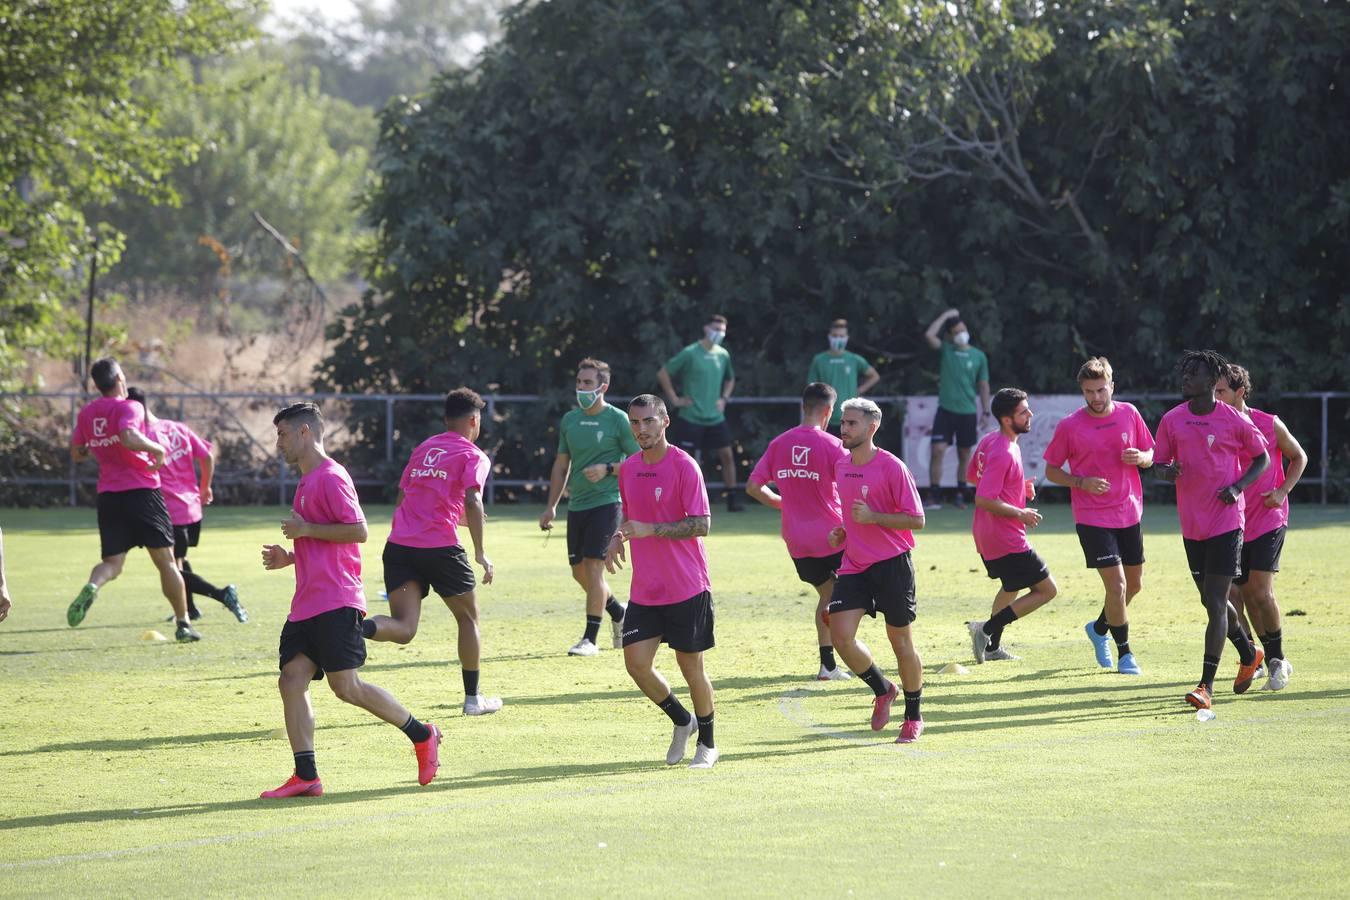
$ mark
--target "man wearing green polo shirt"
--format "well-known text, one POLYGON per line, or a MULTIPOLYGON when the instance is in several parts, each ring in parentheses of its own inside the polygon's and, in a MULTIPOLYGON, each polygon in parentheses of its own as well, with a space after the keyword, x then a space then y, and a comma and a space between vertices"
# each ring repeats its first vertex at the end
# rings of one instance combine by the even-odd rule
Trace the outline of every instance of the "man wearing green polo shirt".
POLYGON ((731 436, 725 417, 726 404, 734 389, 735 381, 730 355, 722 346, 727 330, 727 318, 714 314, 707 319, 702 339, 683 348, 658 371, 657 379, 671 409, 677 410, 673 442, 692 456, 699 450, 716 452, 727 491, 727 505, 730 512, 742 511, 731 444, 731 436), (680 392, 676 391, 674 380, 679 380, 680 392))
POLYGON ((876 369, 862 357, 845 349, 848 341, 848 325, 845 319, 840 318, 832 322, 828 336, 830 350, 817 354, 812 360, 807 377, 807 383, 828 383, 836 392, 837 397, 828 425, 832 429, 838 429, 841 419, 843 402, 848 399, 865 395, 881 379, 876 369))
POLYGON ((617 475, 619 463, 640 450, 632 434, 626 414, 606 403, 604 396, 610 384, 610 368, 604 361, 588 358, 579 362, 575 388, 578 408, 566 412, 561 421, 557 454, 551 473, 549 494, 545 510, 538 519, 541 530, 550 531, 565 482, 570 492, 567 520, 568 558, 573 577, 586 592, 586 627, 581 640, 568 651, 571 656, 594 656, 599 652, 597 638, 604 611, 610 615, 613 647, 622 647, 622 623, 625 607, 614 598, 605 578, 604 560, 611 538, 622 520, 617 475))
POLYGON ((943 462, 948 446, 954 442, 959 450, 955 502, 960 509, 965 506, 965 476, 973 447, 989 421, 990 392, 987 356, 982 351, 970 344, 970 334, 957 309, 950 308, 937 317, 928 327, 925 337, 930 347, 941 352, 938 407, 931 430, 930 485, 927 508, 938 509, 941 505, 941 479, 943 462))

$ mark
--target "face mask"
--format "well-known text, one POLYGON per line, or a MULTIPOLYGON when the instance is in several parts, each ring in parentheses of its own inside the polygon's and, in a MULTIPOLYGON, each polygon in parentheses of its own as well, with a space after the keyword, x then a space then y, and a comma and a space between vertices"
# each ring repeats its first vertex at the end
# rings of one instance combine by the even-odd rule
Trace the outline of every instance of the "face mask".
POLYGON ((848 340, 848 336, 835 336, 832 335, 828 337, 830 350, 841 351, 847 347, 848 340))
POLYGON ((585 391, 577 390, 576 395, 578 406, 583 409, 588 409, 595 404, 601 395, 601 392, 597 390, 593 391, 585 391))
POLYGON ((725 337, 725 332, 719 330, 709 329, 705 329, 705 334, 706 338, 712 345, 716 346, 721 344, 725 337))
POLYGON ((954 343, 958 346, 964 346, 969 345, 970 337, 968 332, 961 332, 956 334, 953 338, 954 343))

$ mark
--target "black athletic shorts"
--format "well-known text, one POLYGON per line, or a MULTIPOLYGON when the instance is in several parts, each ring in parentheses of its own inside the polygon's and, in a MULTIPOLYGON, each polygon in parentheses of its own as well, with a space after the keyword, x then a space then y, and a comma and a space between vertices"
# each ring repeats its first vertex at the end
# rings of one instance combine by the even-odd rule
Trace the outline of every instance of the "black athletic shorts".
POLYGON ((143 546, 149 549, 174 546, 174 530, 161 492, 157 487, 115 492, 102 492, 97 495, 97 517, 101 543, 101 556, 106 558, 124 554, 134 547, 143 546))
POLYGON ((366 649, 361 627, 365 614, 355 608, 343 607, 300 621, 286 620, 279 639, 279 668, 284 668, 286 664, 302 653, 318 666, 313 680, 322 680, 326 671, 340 671, 362 667, 366 659, 366 649))
POLYGON ((828 610, 831 615, 848 610, 860 609, 873 618, 880 612, 889 626, 904 627, 912 623, 916 617, 915 575, 909 551, 876 563, 861 572, 838 575, 828 610))
POLYGON ((1244 541, 1241 552, 1239 577, 1234 580, 1234 584, 1243 585, 1247 583, 1251 571, 1279 572, 1279 564, 1286 533, 1286 526, 1281 526, 1250 541, 1244 541))
POLYGON ((732 442, 731 434, 726 420, 710 425, 698 425, 677 417, 674 423, 674 443, 691 455, 700 450, 711 452, 726 447, 730 447, 732 442))
POLYGON ((1117 565, 1140 566, 1145 562, 1141 524, 1122 528, 1111 528, 1077 524, 1076 529, 1085 558, 1086 567, 1090 569, 1110 568, 1117 565))
POLYGON ((631 602, 627 605, 622 624, 622 641, 625 646, 658 637, 673 650, 689 653, 703 652, 714 647, 714 605, 711 592, 705 591, 679 603, 654 606, 631 602))
POLYGON ((578 565, 585 558, 602 560, 606 557, 608 546, 621 521, 621 506, 617 502, 585 510, 569 511, 567 515, 567 548, 569 565, 578 565))
POLYGON ((440 597, 455 597, 472 591, 477 583, 464 548, 457 546, 430 548, 413 548, 387 541, 382 554, 382 561, 386 594, 391 594, 408 582, 418 582, 421 598, 425 598, 433 588, 440 597))
POLYGON ((795 567, 800 580, 815 587, 821 586, 836 576, 836 571, 842 562, 843 550, 837 553, 827 557, 814 557, 792 558, 795 567))
POLYGON ((1016 553, 1010 554, 991 560, 983 560, 989 578, 1001 580, 1002 591, 1013 592, 1032 587, 1050 576, 1047 565, 1033 549, 1016 553))
POLYGON ((1222 575, 1232 578, 1240 577, 1243 536, 1241 529, 1234 530, 1202 540, 1183 539, 1188 565, 1194 581, 1198 587, 1203 587, 1204 575, 1222 575))
POLYGON ((202 521, 198 521, 185 525, 173 525, 173 535, 174 555, 176 559, 186 558, 189 547, 198 546, 202 521))
MULTIPOLYGON (((973 413, 966 414, 956 413, 940 407, 936 411, 931 430, 931 443, 954 444, 960 448, 974 447, 977 442, 977 415, 973 413)), ((964 481, 965 472, 960 473, 960 477, 964 481)))

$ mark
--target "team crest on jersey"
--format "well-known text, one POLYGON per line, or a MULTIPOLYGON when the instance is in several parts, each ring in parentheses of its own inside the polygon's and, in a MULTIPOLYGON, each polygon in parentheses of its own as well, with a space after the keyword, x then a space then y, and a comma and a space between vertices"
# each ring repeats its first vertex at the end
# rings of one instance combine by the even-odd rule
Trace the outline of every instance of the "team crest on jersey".
POLYGON ((865 484, 861 486, 861 494, 863 499, 866 500, 869 490, 869 486, 865 484))
POLYGON ((97 437, 102 437, 106 436, 107 425, 108 419, 103 417, 99 417, 92 420, 93 433, 97 437))
POLYGON ((658 503, 660 501, 663 490, 663 488, 659 486, 654 488, 655 499, 658 503))
POLYGON ((444 448, 429 448, 424 458, 423 465, 434 468, 446 451, 444 448))
POLYGON ((809 456, 810 448, 806 446, 793 445, 792 450, 792 464, 795 466, 805 466, 809 464, 809 456))
POLYGON ((604 435, 604 430, 598 430, 597 433, 597 444, 603 439, 604 435))
POLYGON ((1215 441, 1215 434, 1208 434, 1206 437, 1208 447, 1211 449, 1215 441))
POLYGON ((1129 441, 1129 434, 1126 432, 1121 432, 1120 436, 1123 444, 1128 447, 1129 441))

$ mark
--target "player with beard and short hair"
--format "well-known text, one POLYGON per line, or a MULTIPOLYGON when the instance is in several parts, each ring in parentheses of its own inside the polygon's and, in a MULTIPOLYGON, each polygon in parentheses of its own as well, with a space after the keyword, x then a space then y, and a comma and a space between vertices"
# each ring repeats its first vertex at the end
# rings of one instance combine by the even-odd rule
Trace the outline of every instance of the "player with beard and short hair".
POLYGON ((990 409, 1000 428, 986 436, 978 445, 969 465, 968 480, 976 485, 973 536, 989 577, 1002 583, 995 596, 990 620, 967 622, 976 663, 1017 658, 1000 645, 1004 628, 1055 598, 1057 587, 1046 565, 1028 542, 1026 532, 1043 520, 1038 511, 1025 505, 1036 496, 1033 483, 1025 477, 1018 437, 1029 432, 1033 416, 1026 393, 1016 388, 1003 388, 995 394, 990 409))
POLYGON ((160 471, 161 489, 173 528, 175 561, 185 582, 188 611, 191 621, 201 616, 193 600, 194 594, 208 596, 220 603, 241 623, 248 622, 248 614, 239 601, 236 587, 232 584, 219 589, 194 572, 187 558, 189 548, 198 546, 203 518, 203 507, 213 501, 212 481, 215 465, 215 452, 211 443, 203 439, 184 423, 155 416, 149 409, 144 392, 132 386, 127 392, 128 398, 144 407, 149 436, 166 449, 166 463, 160 471), (201 468, 200 482, 194 462, 201 468))
POLYGON ((1044 452, 1048 481, 1069 488, 1074 522, 1087 567, 1097 571, 1105 588, 1105 602, 1097 619, 1084 626, 1099 665, 1110 669, 1112 662, 1107 639, 1108 631, 1116 644, 1119 673, 1130 675, 1142 674, 1129 643, 1127 605, 1141 590, 1144 556, 1141 524, 1143 496, 1139 470, 1152 465, 1153 436, 1135 406, 1114 400, 1113 368, 1105 357, 1095 357, 1084 362, 1076 377, 1086 405, 1058 422, 1052 439, 1044 452))
POLYGON ((309 690, 311 682, 327 677, 331 690, 341 700, 364 709, 401 730, 412 741, 418 765, 418 783, 425 785, 435 778, 442 734, 435 724, 418 722, 388 691, 359 679, 358 670, 367 657, 361 627, 365 612, 359 544, 367 539, 366 521, 348 472, 324 452, 322 441, 324 422, 319 408, 311 403, 294 403, 275 414, 278 451, 288 465, 297 466, 302 474, 296 488, 291 518, 281 523, 282 534, 294 543, 291 552, 277 544, 262 547, 263 568, 272 571, 295 565, 296 587, 279 641, 280 689, 288 738, 294 755, 295 771, 285 783, 260 795, 264 800, 324 794, 317 771, 314 747, 314 717, 309 690))
POLYGON ((1246 405, 1251 392, 1250 374, 1242 366, 1230 364, 1226 377, 1220 378, 1216 386, 1217 397, 1247 417, 1258 429, 1267 442, 1271 465, 1244 490, 1245 515, 1240 577, 1234 580, 1230 595, 1239 614, 1245 610, 1264 649, 1269 674, 1264 690, 1277 691, 1286 687, 1294 669, 1283 653, 1281 611, 1274 592, 1274 576, 1278 570, 1289 517, 1288 495, 1301 478, 1308 461, 1307 454, 1279 417, 1246 405), (1287 473, 1283 463, 1286 458, 1290 461, 1287 473))
POLYGON ((703 538, 710 528, 710 507, 701 471, 690 455, 666 441, 670 420, 662 399, 646 393, 631 400, 628 411, 631 430, 641 450, 620 465, 620 492, 625 519, 611 541, 606 560, 607 570, 614 575, 625 561, 625 543, 631 544, 633 576, 623 624, 624 655, 627 671, 644 695, 666 713, 675 726, 665 763, 676 766, 685 756, 689 737, 699 735, 691 769, 710 769, 721 755, 715 745, 713 687, 704 670, 704 652, 714 646, 714 607, 703 538), (689 690, 694 710, 692 714, 675 698, 666 679, 653 666, 661 642, 670 645, 689 690))
POLYGON ((1219 402, 1214 391, 1218 381, 1227 375, 1228 364, 1217 352, 1187 350, 1178 366, 1184 402, 1165 413, 1155 435, 1155 471, 1164 481, 1176 484, 1176 502, 1188 564, 1208 615, 1200 682, 1184 699, 1198 710, 1212 707, 1213 684, 1226 636, 1237 649, 1241 660, 1233 691, 1239 695, 1248 689, 1265 654, 1252 646, 1227 598, 1232 582, 1240 573, 1244 517, 1244 492, 1270 464, 1265 440, 1255 426, 1229 405, 1219 402), (1252 460, 1244 472, 1243 459, 1252 460))
POLYGON ((487 715, 502 709, 502 699, 479 694, 481 645, 474 573, 457 531, 462 518, 469 529, 485 586, 493 582, 494 568, 484 549, 485 514, 481 497, 492 464, 487 456, 474 442, 480 434, 483 400, 475 391, 463 386, 447 393, 442 414, 446 430, 422 442, 412 453, 401 478, 391 531, 382 555, 385 585, 391 616, 372 616, 362 623, 362 634, 369 640, 409 644, 417 634, 422 602, 433 588, 455 618, 458 632, 457 648, 465 694, 462 710, 465 716, 487 715))
POLYGON ((904 695, 904 719, 896 743, 915 743, 925 727, 920 711, 923 683, 922 661, 913 643, 911 626, 916 617, 915 575, 911 552, 915 545, 913 532, 925 526, 923 507, 914 479, 903 461, 873 443, 882 418, 881 409, 872 401, 856 397, 844 402, 841 423, 842 442, 849 455, 836 461, 835 478, 845 521, 830 532, 830 545, 844 547, 838 578, 829 606, 831 638, 844 661, 874 692, 871 728, 876 732, 886 727, 898 689, 877 667, 867 647, 855 637, 863 615, 884 616, 887 637, 895 654, 904 695))
POLYGON ((806 385, 801 402, 801 424, 773 439, 751 474, 746 489, 751 498, 781 512, 781 533, 800 580, 812 586, 819 596, 814 618, 820 657, 817 680, 847 680, 850 676, 846 668, 837 665, 828 624, 828 607, 843 553, 830 546, 828 534, 844 522, 834 475, 837 461, 847 455, 839 439, 825 431, 837 394, 831 385, 817 382, 806 385), (777 486, 777 493, 767 486, 771 483, 777 486))

